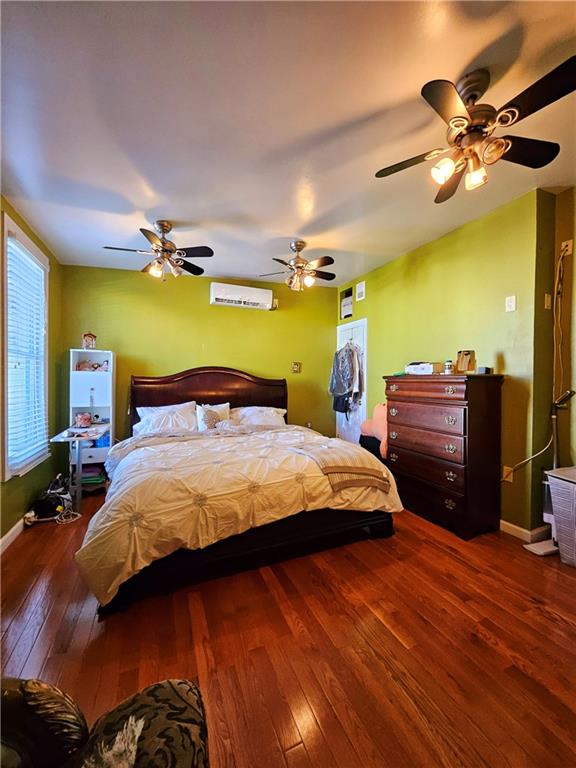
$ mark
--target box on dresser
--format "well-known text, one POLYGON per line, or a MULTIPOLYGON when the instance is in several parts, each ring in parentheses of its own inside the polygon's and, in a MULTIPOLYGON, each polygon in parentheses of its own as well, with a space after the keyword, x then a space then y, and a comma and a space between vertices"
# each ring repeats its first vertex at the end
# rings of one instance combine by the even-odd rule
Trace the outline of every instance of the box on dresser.
POLYGON ((388 463, 396 478, 403 503, 406 508, 452 531, 457 535, 466 539, 485 532, 498 530, 500 517, 500 463, 501 385, 504 377, 497 375, 443 375, 413 376, 384 376, 388 408, 388 463))

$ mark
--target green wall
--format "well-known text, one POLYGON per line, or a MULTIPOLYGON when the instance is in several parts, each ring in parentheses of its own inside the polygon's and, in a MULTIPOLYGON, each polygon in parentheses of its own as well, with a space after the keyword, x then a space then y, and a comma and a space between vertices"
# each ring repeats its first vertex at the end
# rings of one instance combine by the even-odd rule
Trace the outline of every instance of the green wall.
MULTIPOLYGON (((62 355, 61 339, 62 267, 51 252, 11 205, 4 198, 0 197, 0 207, 32 240, 50 260, 49 286, 48 351, 49 361, 48 396, 49 434, 54 434, 64 427, 61 416, 60 400, 63 378, 61 365, 62 355)), ((37 467, 21 477, 15 477, 0 484, 1 536, 16 523, 28 509, 30 504, 38 494, 63 467, 63 455, 60 448, 51 446, 52 456, 37 467)), ((4 312, 4 300, 0 304, 4 312)), ((2 318, 2 333, 5 326, 2 318)), ((4 260, 3 248, 1 253, 4 260)), ((2 275, 4 271, 2 263, 2 275)))
MULTIPOLYGON (((141 272, 69 266, 64 269, 63 289, 66 296, 79 299, 67 302, 63 336, 63 347, 79 347, 82 333, 90 331, 96 334, 98 348, 114 350, 117 355, 117 437, 127 436, 128 422, 128 391, 130 375, 166 375, 197 366, 220 365, 238 368, 263 377, 288 379, 288 416, 291 423, 302 424, 310 420, 319 431, 334 434, 334 419, 327 390, 335 341, 334 313, 337 299, 337 289, 320 287, 300 293, 289 290, 285 285, 254 283, 257 287, 271 287, 280 305, 275 312, 209 305, 210 278, 168 278, 162 283, 141 272), (291 361, 302 362, 302 372, 296 375, 291 372, 291 361)), ((240 282, 223 279, 219 282, 240 282)))
MULTIPOLYGON (((557 394, 568 388, 576 390, 576 354, 575 350, 576 330, 576 269, 574 269, 574 255, 564 258, 564 281, 562 319, 562 354, 564 370, 563 387, 560 386, 560 370, 557 364, 557 394)), ((559 256, 562 242, 575 238, 576 230, 576 197, 574 188, 569 188, 556 196, 556 259, 559 256)), ((559 457, 562 465, 567 466, 576 464, 576 398, 571 401, 568 411, 560 411, 558 419, 559 445, 559 457)))
MULTIPOLYGON (((366 299, 354 304, 353 319, 368 318, 368 410, 384 397, 382 376, 403 370, 406 363, 415 360, 436 360, 455 359, 458 349, 475 349, 478 364, 492 367, 506 376, 503 388, 502 463, 511 466, 529 454, 542 437, 543 423, 547 426, 549 399, 543 412, 534 413, 535 370, 538 407, 545 396, 550 372, 546 368, 546 346, 549 342, 550 314, 543 320, 547 327, 535 329, 536 302, 543 305, 544 285, 536 287, 536 275, 548 286, 553 248, 550 244, 554 226, 553 196, 535 191, 496 210, 357 279, 366 281, 366 299), (517 311, 509 313, 504 312, 505 296, 516 295, 517 311), (535 355, 542 356, 543 362, 535 365, 535 355)), ((539 477, 539 472, 530 466, 516 474, 513 484, 502 484, 502 518, 529 529, 539 524, 538 498, 532 503, 532 473, 539 477)))

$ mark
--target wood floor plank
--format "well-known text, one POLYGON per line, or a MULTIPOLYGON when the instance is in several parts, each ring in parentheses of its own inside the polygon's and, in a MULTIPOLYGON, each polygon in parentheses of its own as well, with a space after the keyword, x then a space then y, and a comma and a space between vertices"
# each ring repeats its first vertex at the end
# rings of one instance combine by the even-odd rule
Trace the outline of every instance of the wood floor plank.
POLYGON ((296 676, 292 671, 284 649, 277 643, 267 647, 267 652, 282 691, 293 717, 310 760, 314 766, 322 766, 322 768, 336 768, 336 764, 328 743, 303 690, 296 676))
POLYGON ((304 745, 301 743, 288 750, 285 754, 285 758, 289 768, 313 768, 313 764, 311 762, 304 745))
POLYGON ((16 539, 2 558, 2 674, 41 676, 74 696, 90 721, 144 685, 169 677, 197 679, 206 705, 212 768, 551 768, 576 766, 576 571, 554 558, 531 557, 513 538, 498 532, 466 542, 407 512, 397 517, 397 536, 387 540, 368 539, 211 580, 133 602, 121 611, 98 617, 95 600, 81 580, 73 560, 90 516, 103 500, 97 496, 86 498, 83 518, 68 526, 35 526, 16 539))

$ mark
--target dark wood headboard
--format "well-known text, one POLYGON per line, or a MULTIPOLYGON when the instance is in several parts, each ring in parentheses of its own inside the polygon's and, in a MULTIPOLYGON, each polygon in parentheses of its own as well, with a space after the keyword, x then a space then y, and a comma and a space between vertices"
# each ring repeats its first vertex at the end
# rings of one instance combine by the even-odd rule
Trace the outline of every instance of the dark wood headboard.
POLYGON ((193 400, 200 404, 216 404, 229 402, 231 408, 255 405, 282 408, 287 408, 287 384, 285 379, 264 379, 236 369, 224 367, 198 367, 167 376, 158 377, 132 376, 130 387, 130 432, 139 419, 136 408, 140 406, 157 406, 177 404, 193 400))

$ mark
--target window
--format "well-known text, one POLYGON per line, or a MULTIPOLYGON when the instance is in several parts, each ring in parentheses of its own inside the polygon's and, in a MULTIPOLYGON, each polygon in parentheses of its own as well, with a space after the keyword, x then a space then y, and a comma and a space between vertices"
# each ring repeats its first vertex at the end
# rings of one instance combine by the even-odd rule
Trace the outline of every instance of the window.
POLYGON ((5 215, 5 349, 5 479, 15 475, 23 475, 49 456, 47 401, 47 292, 49 261, 14 223, 5 215))

